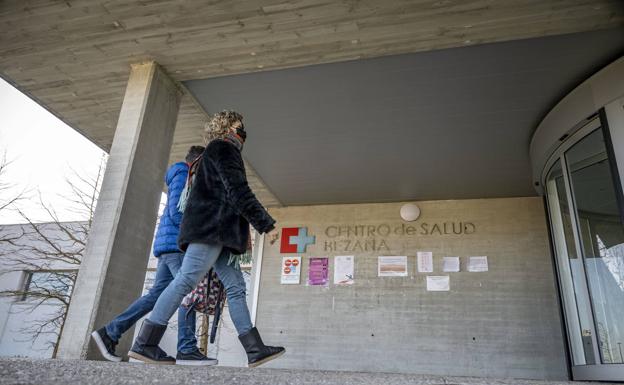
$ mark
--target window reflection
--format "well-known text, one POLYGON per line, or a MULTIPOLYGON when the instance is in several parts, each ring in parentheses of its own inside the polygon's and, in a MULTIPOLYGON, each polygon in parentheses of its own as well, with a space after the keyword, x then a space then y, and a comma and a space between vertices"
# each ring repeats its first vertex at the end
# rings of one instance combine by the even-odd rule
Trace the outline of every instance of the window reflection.
POLYGON ((599 352, 603 363, 624 363, 622 348, 624 340, 624 227, 619 214, 617 199, 602 130, 598 129, 580 141, 565 153, 570 173, 570 184, 574 199, 585 268, 597 331, 597 339, 600 346, 599 352))

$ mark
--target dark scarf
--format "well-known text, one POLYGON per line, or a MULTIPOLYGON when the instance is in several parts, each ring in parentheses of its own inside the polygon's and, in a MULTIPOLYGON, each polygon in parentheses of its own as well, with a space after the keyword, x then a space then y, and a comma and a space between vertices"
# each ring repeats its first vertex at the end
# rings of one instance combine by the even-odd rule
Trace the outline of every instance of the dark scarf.
POLYGON ((242 140, 238 135, 230 131, 226 136, 224 139, 229 142, 235 145, 238 150, 242 152, 244 142, 242 140))

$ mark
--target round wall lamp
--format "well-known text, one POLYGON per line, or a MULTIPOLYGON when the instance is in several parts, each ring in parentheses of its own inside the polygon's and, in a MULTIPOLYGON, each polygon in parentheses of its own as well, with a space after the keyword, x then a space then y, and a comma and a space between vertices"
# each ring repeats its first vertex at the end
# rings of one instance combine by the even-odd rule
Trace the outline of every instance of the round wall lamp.
POLYGON ((419 208, 416 204, 410 203, 403 205, 400 210, 400 215, 402 219, 409 222, 414 221, 418 219, 421 213, 419 208))

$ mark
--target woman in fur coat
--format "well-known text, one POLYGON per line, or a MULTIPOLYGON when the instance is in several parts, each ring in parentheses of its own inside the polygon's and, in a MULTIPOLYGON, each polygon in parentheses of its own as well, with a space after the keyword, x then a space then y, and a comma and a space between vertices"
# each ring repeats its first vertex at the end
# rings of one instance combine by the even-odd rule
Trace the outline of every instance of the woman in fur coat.
POLYGON ((249 367, 258 366, 285 353, 284 347, 265 346, 257 330, 252 325, 245 299, 245 284, 240 271, 231 267, 232 259, 230 255, 243 254, 247 248, 250 224, 261 233, 266 233, 274 229, 275 221, 258 201, 248 185, 241 153, 247 135, 242 122, 243 118, 239 113, 232 111, 223 111, 212 116, 205 129, 206 150, 197 164, 195 174, 189 178, 191 188, 185 206, 178 242, 180 249, 186 252, 178 274, 160 296, 149 318, 144 321, 139 334, 128 356, 145 362, 161 363, 163 352, 158 346, 167 326, 168 321, 175 312, 185 295, 190 293, 214 264, 225 287, 228 298, 230 313, 239 334, 239 339, 247 354, 249 367), (229 277, 223 277, 222 271, 227 271, 229 277))

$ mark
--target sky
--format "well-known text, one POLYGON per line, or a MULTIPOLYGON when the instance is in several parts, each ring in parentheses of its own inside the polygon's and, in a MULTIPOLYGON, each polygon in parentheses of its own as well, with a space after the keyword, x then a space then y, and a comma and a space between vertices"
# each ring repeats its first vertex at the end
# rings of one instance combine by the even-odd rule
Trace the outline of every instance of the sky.
MULTIPOLYGON (((43 201, 54 208, 61 220, 78 220, 85 219, 71 210, 71 206, 64 197, 72 194, 66 180, 72 173, 72 169, 84 175, 96 175, 105 152, 25 95, 0 78, 0 159, 5 152, 7 160, 11 161, 2 177, 4 182, 11 183, 12 190, 0 192, 2 202, 9 194, 27 190, 27 198, 18 203, 26 215, 36 221, 45 221, 50 220, 40 206, 39 197, 40 192, 43 201)), ((0 215, 0 224, 23 223, 25 219, 16 211, 1 210, 0 215)))

